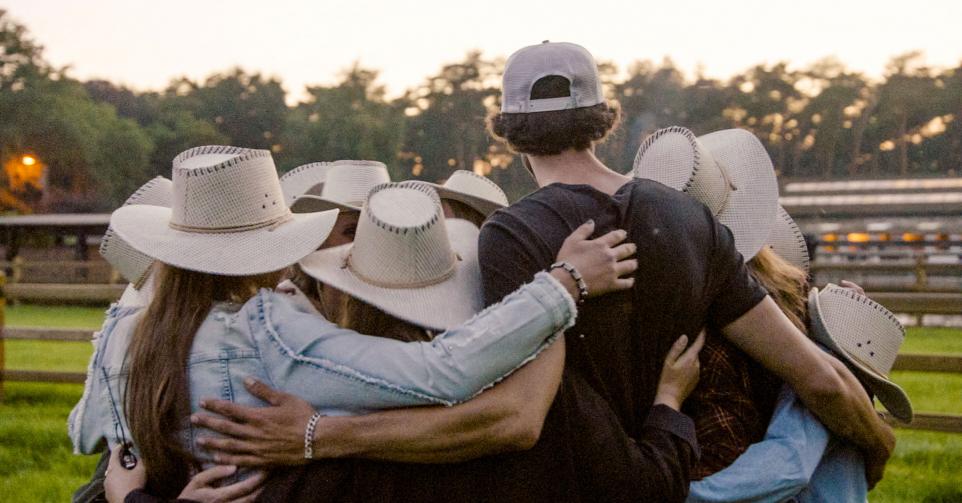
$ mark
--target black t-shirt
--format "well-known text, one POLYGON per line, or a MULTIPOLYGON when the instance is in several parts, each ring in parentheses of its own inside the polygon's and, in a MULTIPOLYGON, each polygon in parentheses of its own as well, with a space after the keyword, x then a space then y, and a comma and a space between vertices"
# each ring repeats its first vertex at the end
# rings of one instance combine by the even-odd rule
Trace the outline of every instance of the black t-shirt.
POLYGON ((753 280, 735 247, 732 233, 715 219, 706 207, 687 195, 650 180, 632 180, 611 196, 586 185, 552 184, 493 214, 481 229, 479 255, 486 302, 494 303, 552 264, 563 243, 572 231, 589 219, 596 221, 595 237, 619 228, 628 231, 627 241, 636 243, 639 266, 634 289, 589 300, 579 310, 577 325, 568 331, 566 370, 578 371, 612 408, 627 433, 637 439, 653 401, 663 361, 672 343, 682 334, 696 335, 703 326, 724 327, 759 303, 767 292, 753 280))

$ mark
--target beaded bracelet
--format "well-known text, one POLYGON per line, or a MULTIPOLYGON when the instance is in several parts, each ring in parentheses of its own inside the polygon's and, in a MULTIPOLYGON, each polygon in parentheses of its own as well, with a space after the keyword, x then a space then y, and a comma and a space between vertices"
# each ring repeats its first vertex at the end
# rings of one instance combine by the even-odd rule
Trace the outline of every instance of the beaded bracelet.
POLYGON ((308 421, 305 431, 304 442, 304 457, 309 460, 313 459, 313 439, 317 423, 322 415, 320 412, 315 412, 308 421))
POLYGON ((563 261, 552 264, 549 269, 549 272, 556 268, 561 268, 570 274, 572 278, 575 282, 579 292, 578 304, 583 304, 588 297, 589 294, 587 285, 582 276, 577 270, 576 268, 566 261, 563 261))

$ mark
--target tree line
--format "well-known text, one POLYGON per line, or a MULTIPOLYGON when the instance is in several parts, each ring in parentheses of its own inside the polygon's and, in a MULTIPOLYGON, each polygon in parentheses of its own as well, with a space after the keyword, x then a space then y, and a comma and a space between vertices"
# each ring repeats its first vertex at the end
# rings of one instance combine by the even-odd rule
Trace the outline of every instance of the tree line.
MULTIPOLYGON (((503 186, 511 197, 518 197, 535 187, 517 158, 491 139, 483 127, 486 114, 497 107, 502 59, 491 59, 470 51, 463 60, 443 65, 439 72, 397 98, 388 97, 376 70, 354 65, 344 70, 336 84, 308 86, 301 101, 288 106, 288 92, 278 78, 235 68, 197 80, 178 78, 160 91, 136 91, 102 80, 79 81, 49 64, 26 28, 0 9, 0 163, 28 152, 47 166, 43 197, 33 196, 40 211, 98 211, 111 209, 148 178, 169 173, 171 159, 180 151, 202 144, 227 144, 271 150, 281 172, 312 160, 369 159, 386 162, 395 178, 442 180, 456 168, 484 173, 503 186)), ((640 142, 656 128, 682 124, 698 134, 735 126, 751 130, 764 142, 782 178, 912 177, 957 175, 962 167, 962 65, 949 69, 929 68, 919 52, 892 57, 882 78, 873 80, 828 57, 804 69, 791 69, 787 63, 760 64, 724 81, 699 75, 689 80, 668 58, 660 62, 638 61, 622 72, 612 63, 600 64, 606 93, 622 106, 623 124, 597 152, 608 165, 627 172, 640 142)))

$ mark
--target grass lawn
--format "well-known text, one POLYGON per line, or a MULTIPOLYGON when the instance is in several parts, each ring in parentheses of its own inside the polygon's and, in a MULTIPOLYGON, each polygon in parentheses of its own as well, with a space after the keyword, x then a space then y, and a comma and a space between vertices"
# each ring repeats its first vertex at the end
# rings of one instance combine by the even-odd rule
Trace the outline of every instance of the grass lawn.
POLYGON ((104 318, 106 307, 50 306, 21 304, 14 306, 7 306, 5 313, 5 322, 7 326, 26 327, 62 328, 78 328, 95 330, 99 328, 104 318))
MULTIPOLYGON (((66 433, 66 418, 83 391, 80 385, 28 383, 5 383, 6 397, 0 404, 0 502, 67 501, 73 490, 86 481, 97 461, 97 456, 74 456, 66 433)), ((871 502, 962 502, 962 434, 950 434, 897 430, 898 444, 895 455, 888 466, 886 478, 870 496, 871 502)), ((7 368, 49 370, 84 371, 92 348, 89 343, 7 340, 6 345, 7 368)), ((962 414, 962 374, 903 372, 896 372, 893 377, 911 395, 916 411, 962 414)), ((18 306, 7 310, 7 324, 21 326, 52 326, 96 329, 104 314, 102 308, 59 308, 28 306, 18 306)), ((962 330, 910 328, 903 351, 916 352, 962 353, 962 330)))

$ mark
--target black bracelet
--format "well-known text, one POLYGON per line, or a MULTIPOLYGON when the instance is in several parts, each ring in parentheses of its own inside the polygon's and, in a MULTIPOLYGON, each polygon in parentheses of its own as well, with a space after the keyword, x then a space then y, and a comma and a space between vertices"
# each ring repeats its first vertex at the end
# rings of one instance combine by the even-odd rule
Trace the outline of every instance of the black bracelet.
POLYGON ((577 301, 578 304, 583 304, 588 297, 589 294, 586 282, 576 268, 566 261, 563 261, 552 264, 549 269, 549 272, 557 268, 561 268, 570 274, 572 278, 575 282, 579 292, 579 297, 577 301))

